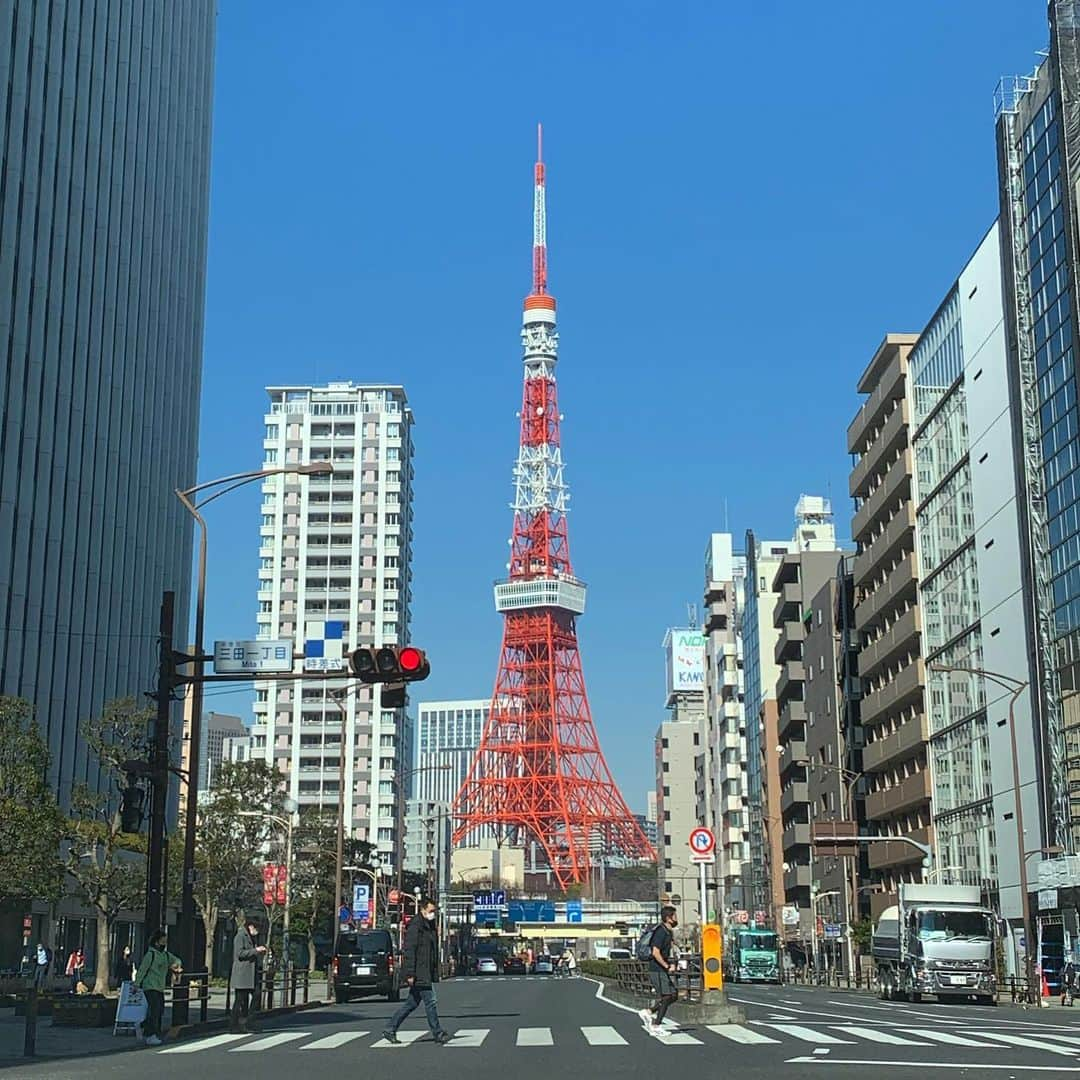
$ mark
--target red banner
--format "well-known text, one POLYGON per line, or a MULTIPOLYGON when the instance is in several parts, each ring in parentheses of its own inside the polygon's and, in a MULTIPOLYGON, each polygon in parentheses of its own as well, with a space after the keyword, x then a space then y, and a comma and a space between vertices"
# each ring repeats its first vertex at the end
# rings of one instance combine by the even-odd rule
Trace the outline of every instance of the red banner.
POLYGON ((267 906, 277 905, 282 906, 286 903, 286 867, 282 864, 266 863, 263 868, 263 903, 267 906))

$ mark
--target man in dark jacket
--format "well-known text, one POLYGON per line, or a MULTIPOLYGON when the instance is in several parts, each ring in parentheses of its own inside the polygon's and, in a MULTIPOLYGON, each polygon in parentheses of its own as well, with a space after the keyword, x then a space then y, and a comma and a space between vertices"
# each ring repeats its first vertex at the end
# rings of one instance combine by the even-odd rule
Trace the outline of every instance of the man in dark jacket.
POLYGON ((382 1034, 387 1042, 398 1044, 397 1031, 406 1018, 422 1004, 425 1008, 428 1024, 435 1042, 441 1045, 451 1041, 451 1035, 442 1029, 438 1014, 434 984, 439 980, 439 955, 436 922, 436 904, 430 900, 422 900, 418 906, 418 913, 407 929, 403 951, 401 974, 409 989, 409 994, 402 1006, 394 1016, 389 1026, 382 1034))
POLYGON ((266 946, 254 944, 259 928, 252 922, 245 923, 242 913, 237 917, 237 928, 233 943, 233 958, 230 979, 230 987, 233 997, 230 1018, 230 1031, 236 1033, 249 1031, 249 1015, 252 996, 257 980, 256 973, 257 961, 266 951, 266 946))

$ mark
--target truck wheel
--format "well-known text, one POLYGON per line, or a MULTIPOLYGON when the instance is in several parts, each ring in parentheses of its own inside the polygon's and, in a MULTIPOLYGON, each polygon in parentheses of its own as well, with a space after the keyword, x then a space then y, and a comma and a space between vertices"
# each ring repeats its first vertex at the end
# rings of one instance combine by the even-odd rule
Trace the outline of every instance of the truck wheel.
POLYGON ((976 1003, 987 1006, 997 1006, 998 1003, 996 997, 989 995, 981 995, 976 997, 976 1003))
POLYGON ((346 1004, 349 1000, 348 994, 343 990, 334 988, 334 999, 336 1004, 346 1004))
POLYGON ((916 992, 912 991, 910 994, 910 998, 911 1002, 916 1003, 921 1003, 923 996, 920 992, 916 992))

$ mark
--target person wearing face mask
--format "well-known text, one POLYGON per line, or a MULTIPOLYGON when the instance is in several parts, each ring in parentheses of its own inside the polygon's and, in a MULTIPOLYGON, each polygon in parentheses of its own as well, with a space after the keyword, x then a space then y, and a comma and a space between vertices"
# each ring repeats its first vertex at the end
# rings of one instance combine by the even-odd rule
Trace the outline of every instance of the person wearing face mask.
POLYGON ((438 1013, 434 985, 439 979, 439 958, 436 924, 436 906, 433 900, 425 899, 418 904, 418 917, 412 920, 407 929, 403 950, 401 974, 409 990, 409 995, 382 1034, 387 1043, 398 1044, 397 1031, 410 1014, 423 1004, 425 1008, 427 1020, 434 1041, 443 1046, 453 1038, 442 1028, 438 1013))

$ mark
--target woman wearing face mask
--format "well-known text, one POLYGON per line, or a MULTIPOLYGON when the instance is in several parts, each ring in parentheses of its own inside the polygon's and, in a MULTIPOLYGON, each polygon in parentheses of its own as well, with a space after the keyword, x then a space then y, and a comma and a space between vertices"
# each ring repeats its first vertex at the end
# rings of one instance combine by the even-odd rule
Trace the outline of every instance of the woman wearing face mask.
POLYGON ((418 906, 419 917, 411 921, 406 933, 402 959, 402 975, 409 989, 409 995, 382 1036, 389 1043, 398 1044, 397 1031, 406 1018, 423 1003, 425 1007, 428 1024, 435 1042, 441 1045, 451 1041, 451 1035, 442 1029, 437 1010, 437 1000, 434 987, 439 978, 438 942, 436 926, 436 906, 433 900, 422 900, 418 906))

